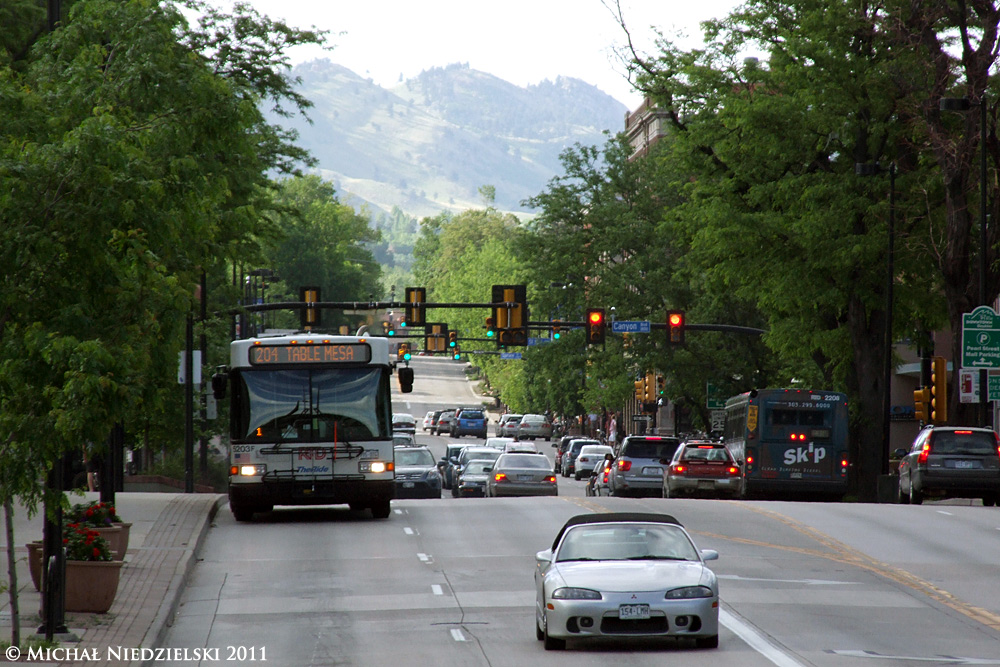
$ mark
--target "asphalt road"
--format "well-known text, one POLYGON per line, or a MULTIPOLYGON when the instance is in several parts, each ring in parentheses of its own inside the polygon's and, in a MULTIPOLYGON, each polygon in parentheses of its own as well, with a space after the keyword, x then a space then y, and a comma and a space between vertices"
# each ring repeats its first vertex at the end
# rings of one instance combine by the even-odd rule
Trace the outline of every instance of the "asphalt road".
MULTIPOLYGON (((220 512, 163 647, 220 650, 220 659, 243 652, 247 664, 255 656, 276 665, 448 665, 601 664, 626 659, 631 666, 680 661, 686 665, 806 665, 829 666, 955 664, 1000 665, 1000 508, 932 503, 919 506, 603 498, 584 497, 584 483, 559 476, 559 498, 394 500, 392 517, 380 522, 342 507, 283 508, 251 524, 237 524, 228 512, 220 512), (546 652, 533 635, 533 554, 547 547, 564 520, 577 513, 610 510, 658 511, 673 514, 692 532, 699 547, 717 549, 721 558, 710 565, 721 577, 722 629, 718 650, 701 650, 673 641, 573 644, 564 653, 546 652)), ((477 402, 455 361, 416 358, 414 393, 395 398, 394 409, 419 417, 432 408, 477 402)), ((418 432, 417 439, 441 455, 449 439, 418 432)))

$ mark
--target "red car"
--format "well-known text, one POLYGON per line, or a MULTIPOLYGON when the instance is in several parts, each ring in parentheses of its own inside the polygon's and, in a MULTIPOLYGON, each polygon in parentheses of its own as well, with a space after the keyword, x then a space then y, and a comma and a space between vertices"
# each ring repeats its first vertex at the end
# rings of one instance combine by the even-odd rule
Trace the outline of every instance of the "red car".
POLYGON ((743 494, 742 466, 722 443, 707 441, 686 441, 679 446, 663 475, 663 495, 668 498, 684 495, 704 495, 712 497, 722 497, 741 498, 743 494))

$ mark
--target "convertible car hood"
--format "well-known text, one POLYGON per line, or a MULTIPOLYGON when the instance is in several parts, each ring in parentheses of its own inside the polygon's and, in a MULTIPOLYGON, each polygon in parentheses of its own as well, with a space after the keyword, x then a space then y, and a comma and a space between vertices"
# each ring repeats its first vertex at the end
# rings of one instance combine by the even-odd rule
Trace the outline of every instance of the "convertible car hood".
POLYGON ((563 562, 558 564, 558 572, 565 582, 565 586, 587 588, 611 592, 648 591, 702 584, 705 568, 700 562, 680 561, 636 561, 563 562))

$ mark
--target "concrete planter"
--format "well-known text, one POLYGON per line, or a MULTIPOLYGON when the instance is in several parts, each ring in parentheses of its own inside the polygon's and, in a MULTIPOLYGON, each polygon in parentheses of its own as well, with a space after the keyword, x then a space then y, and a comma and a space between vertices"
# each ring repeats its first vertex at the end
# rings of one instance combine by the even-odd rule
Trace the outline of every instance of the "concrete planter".
POLYGON ((123 561, 88 561, 66 560, 66 602, 65 611, 70 612, 106 613, 113 603, 118 588, 123 561))

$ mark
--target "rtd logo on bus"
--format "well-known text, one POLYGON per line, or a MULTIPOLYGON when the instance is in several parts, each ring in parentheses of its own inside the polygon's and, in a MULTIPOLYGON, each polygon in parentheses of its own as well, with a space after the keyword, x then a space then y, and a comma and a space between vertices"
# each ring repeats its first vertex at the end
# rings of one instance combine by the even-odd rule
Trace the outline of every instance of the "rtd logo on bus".
POLYGON ((329 450, 318 448, 311 448, 307 449, 298 449, 298 460, 325 460, 329 454, 329 450))

